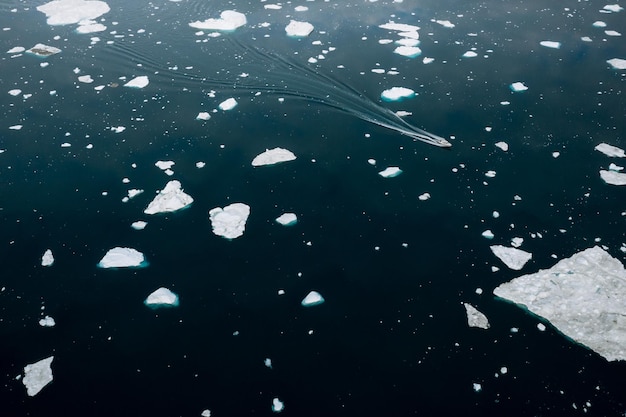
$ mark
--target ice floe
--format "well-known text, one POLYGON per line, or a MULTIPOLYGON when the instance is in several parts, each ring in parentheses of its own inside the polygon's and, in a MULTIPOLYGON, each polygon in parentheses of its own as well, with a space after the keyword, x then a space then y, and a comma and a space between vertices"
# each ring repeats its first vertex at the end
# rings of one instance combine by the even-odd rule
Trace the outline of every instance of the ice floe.
POLYGON ((197 116, 196 115, 196 120, 205 120, 203 121, 209 120, 211 116, 210 115, 208 112, 199 112, 197 116))
POLYGON ((238 105, 237 101, 233 98, 229 98, 227 99, 222 102, 217 106, 221 109, 219 110, 227 111, 232 109, 238 105))
POLYGON ((20 46, 16 46, 8 50, 6 53, 11 54, 16 54, 21 53, 25 51, 25 48, 20 46))
POLYGON ((291 226, 296 224, 298 220, 296 214, 294 213, 284 213, 274 220, 276 221, 276 222, 284 226, 291 226))
POLYGON ((382 171, 381 170, 378 174, 384 178, 392 178, 397 176, 401 174, 402 170, 398 167, 388 167, 382 171))
POLYGON ((26 388, 28 396, 33 396, 40 392, 43 388, 53 380, 51 365, 54 358, 54 355, 36 362, 28 365, 24 367, 24 377, 22 381, 26 388))
POLYGON ((408 24, 396 23, 391 21, 385 24, 379 25, 380 28, 384 29, 397 31, 404 32, 415 32, 421 29, 417 26, 412 25, 408 24))
POLYGON ((229 31, 233 31, 240 27, 245 25, 247 22, 246 16, 242 13, 230 10, 226 10, 220 13, 220 19, 211 18, 201 21, 197 21, 189 23, 190 27, 198 29, 206 30, 229 31))
POLYGON ((53 265, 54 261, 53 253, 52 253, 51 249, 47 249, 42 256, 41 263, 41 265, 46 267, 49 266, 53 265))
POLYGON ((418 196, 418 199, 421 201, 425 201, 430 199, 431 197, 430 193, 426 192, 418 196))
POLYGON ((616 58, 612 58, 612 59, 605 61, 608 63, 614 68, 617 69, 626 69, 626 59, 616 58))
POLYGON ((626 185, 626 174, 610 170, 600 170, 600 175, 602 179, 608 184, 621 186, 622 185, 626 185))
POLYGON ((143 221, 136 221, 131 224, 131 227, 136 230, 142 230, 147 226, 147 222, 143 221))
POLYGON ((146 87, 149 83, 149 78, 146 76, 137 76, 123 85, 124 87, 135 88, 142 88, 146 87))
POLYGON ((106 2, 94 0, 55 0, 36 7, 37 10, 45 14, 47 18, 47 24, 52 25, 56 25, 81 24, 81 22, 88 22, 101 16, 109 12, 110 8, 106 2))
POLYGON ((621 158, 626 157, 626 154, 624 150, 618 147, 604 143, 599 143, 594 149, 610 157, 617 157, 621 158))
POLYGON ((501 245, 493 245, 489 247, 494 254, 506 265, 511 269, 515 270, 519 270, 523 268, 526 263, 532 258, 532 254, 522 250, 510 247, 506 247, 501 245))
POLYGON ((234 203, 222 208, 218 207, 214 208, 209 211, 209 217, 212 225, 213 233, 228 239, 234 239, 244 234, 246 222, 250 214, 250 207, 243 203, 234 203))
POLYGON ((468 325, 471 327, 475 327, 485 329, 490 329, 490 324, 487 317, 481 312, 469 303, 463 303, 466 311, 468 325))
POLYGON ((272 411, 276 413, 282 412, 284 409, 284 403, 280 400, 277 398, 273 398, 272 403, 272 411))
POLYGON ((517 278, 494 289, 494 295, 513 302, 548 321, 564 335, 596 352, 608 360, 626 360, 626 272, 622 263, 598 246, 585 250, 560 261, 551 268, 517 278))
POLYGON ((394 101, 400 101, 406 98, 411 98, 415 96, 415 91, 409 88, 403 87, 394 87, 384 90, 381 94, 381 98, 385 101, 391 102, 394 101))
POLYGON ((55 320, 52 317, 48 316, 46 316, 38 321, 39 325, 43 327, 54 327, 56 323, 55 324, 55 320))
POLYGON ((434 20, 435 23, 437 23, 446 28, 454 28, 455 26, 453 23, 448 20, 434 20))
POLYGON ((56 54, 60 53, 61 49, 51 46, 39 43, 34 46, 26 51, 27 53, 43 58, 56 54))
POLYGON ((476 52, 472 51, 466 51, 462 56, 462 57, 467 58, 472 58, 477 56, 478 54, 476 52))
POLYGON ((13 89, 8 91, 8 94, 12 96, 17 96, 22 93, 22 90, 18 89, 13 89))
POLYGON ((289 150, 278 147, 267 150, 260 154, 255 157, 252 162, 252 166, 257 166, 272 165, 284 162, 295 160, 296 156, 289 150))
POLYGON ((97 266, 101 268, 112 268, 135 267, 141 267, 147 265, 143 254, 135 249, 124 247, 117 247, 110 249, 100 261, 97 266))
POLYGON ((540 41, 540 45, 545 47, 548 48, 554 49, 558 49, 561 47, 561 43, 556 41, 540 41))
POLYGON ((307 294, 307 296, 301 301, 301 305, 305 307, 309 307, 314 306, 321 304, 325 302, 325 300, 321 294, 316 291, 312 291, 307 294))
POLYGON ((414 58, 420 55, 421 55, 422 51, 419 47, 415 46, 398 46, 398 47, 394 49, 394 53, 410 58, 414 58))
POLYGON ((522 82, 515 82, 510 85, 510 89, 514 92, 520 92, 528 90, 528 87, 522 82))
POLYGON ((145 214, 152 214, 172 212, 188 207, 194 201, 192 197, 184 192, 181 187, 181 183, 177 180, 173 180, 168 182, 164 188, 159 192, 144 211, 145 214))
POLYGON ((490 230, 485 230, 481 235, 485 238, 490 240, 494 238, 494 235, 492 231, 490 230))
POLYGON ((306 22, 291 20, 289 24, 285 27, 285 31, 288 36, 295 37, 306 37, 314 30, 314 26, 310 23, 306 22))
POLYGON ((613 4, 611 5, 605 5, 602 9, 610 12, 619 12, 624 9, 618 4, 613 4))
POLYGON ((505 141, 501 141, 496 143, 495 142, 495 146, 502 150, 502 151, 507 152, 509 148, 509 147, 508 143, 504 142, 505 141))
POLYGON ((179 305, 179 299, 178 295, 174 293, 170 290, 166 288, 162 287, 153 292, 144 300, 144 304, 149 307, 153 308, 166 307, 175 307, 179 305))

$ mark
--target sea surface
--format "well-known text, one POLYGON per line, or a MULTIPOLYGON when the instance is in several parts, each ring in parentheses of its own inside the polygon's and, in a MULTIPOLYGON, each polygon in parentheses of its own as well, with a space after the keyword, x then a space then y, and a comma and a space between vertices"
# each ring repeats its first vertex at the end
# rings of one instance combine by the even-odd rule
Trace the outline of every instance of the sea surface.
POLYGON ((626 258, 626 188, 604 183, 598 171, 625 162, 593 150, 600 142, 626 148, 626 72, 612 67, 606 60, 626 57, 626 11, 605 10, 603 1, 393 1, 329 0, 272 2, 254 0, 106 1, 111 10, 96 19, 106 30, 80 35, 76 24, 48 25, 37 1, 0 1, 0 416, 201 416, 269 416, 275 397, 284 404, 284 416, 623 416, 626 412, 626 362, 611 362, 568 339, 544 320, 492 295, 493 288, 598 244, 623 263, 626 258), (437 148, 355 117, 358 101, 341 100, 345 113, 310 98, 331 96, 350 87, 392 111, 409 111, 406 122, 450 140, 452 148, 437 148), (213 234, 207 211, 238 201, 251 206, 243 236, 230 240, 213 234), (194 203, 175 213, 147 215, 142 212, 158 191, 175 178, 194 203), (143 268, 100 269, 96 265, 109 249, 120 246, 141 250, 149 264, 143 268), (53 381, 31 398, 22 383, 25 366, 53 355, 53 381), (410 58, 394 53, 399 32, 378 27, 390 21, 418 26, 421 55, 410 58), (508 268, 490 251, 490 244, 509 245, 516 236, 532 258, 520 272, 508 268), (218 17, 225 9, 245 13, 247 24, 229 32, 194 29, 188 23, 218 17), (252 167, 253 157, 276 146, 289 149, 298 159, 273 166, 252 167), (179 295, 179 307, 150 309, 143 300, 161 286, 179 295), (472 304, 489 318, 490 329, 469 328, 463 302, 472 304), (398 102, 381 102, 380 93, 393 86, 412 88, 417 96, 398 102), (15 47, 30 48, 39 42, 59 48, 61 53, 42 58, 24 52, 5 53, 15 47), (315 29, 306 37, 288 37, 284 29, 291 20, 311 22, 315 29), (324 304, 306 308, 300 302, 313 289, 324 296, 324 304), (299 223, 285 228, 274 220, 285 211, 297 214, 299 223), (136 76, 148 76, 149 84, 142 89, 122 86, 136 76), (385 179, 377 173, 390 166, 402 169, 401 175, 385 179), (171 177, 154 165, 158 160, 174 162, 171 177), (55 254, 53 266, 40 265, 46 248, 55 254), (223 112, 217 106, 232 96, 239 105, 223 112), (37 322, 46 315, 55 319, 55 327, 43 327, 37 322), (137 219, 149 222, 143 231, 130 228, 137 219), (288 69, 272 62, 280 57, 295 64, 288 69), (513 92, 509 85, 522 81, 528 90, 513 92), (541 46, 540 41, 560 41, 560 49, 541 46), (145 191, 123 203, 129 189, 145 191), (199 112, 210 112, 210 120, 196 120, 199 112), (491 229, 493 240, 481 235, 491 229), (78 81, 87 74, 94 82, 78 81))

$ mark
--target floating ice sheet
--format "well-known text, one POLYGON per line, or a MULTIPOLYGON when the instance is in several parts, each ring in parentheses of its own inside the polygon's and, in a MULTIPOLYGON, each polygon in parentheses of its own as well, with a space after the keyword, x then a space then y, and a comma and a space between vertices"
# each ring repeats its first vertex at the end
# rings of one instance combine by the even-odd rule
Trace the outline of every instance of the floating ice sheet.
POLYGON ((203 21, 197 21, 189 23, 190 27, 198 29, 206 30, 229 31, 233 31, 242 26, 244 26, 247 22, 246 16, 242 13, 230 10, 222 11, 219 19, 210 18, 203 21))
POLYGON ((250 207, 243 203, 233 203, 223 208, 217 207, 209 211, 209 217, 212 225, 213 233, 228 239, 234 239, 244 234, 247 219, 250 213, 250 207))
POLYGON ((142 88, 146 87, 149 83, 149 80, 147 76, 138 76, 129 81, 123 85, 124 87, 135 88, 142 88))
POLYGON ((422 51, 419 47, 415 46, 398 46, 398 47, 394 49, 394 53, 410 58, 414 58, 420 55, 421 55, 422 51))
POLYGON ((471 327, 475 327, 485 329, 490 329, 490 324, 487 317, 481 312, 469 303, 463 303, 465 308, 467 317, 468 325, 471 327))
POLYGON ((593 350, 608 360, 626 360, 626 272, 621 262, 613 257, 601 248, 596 246, 585 250, 559 262, 551 268, 517 278, 496 288, 493 293, 499 297, 509 300, 548 320, 564 335, 593 350))
POLYGON ((510 89, 515 92, 520 92, 528 90, 528 87, 522 82, 515 82, 510 85, 510 89))
POLYGON ((196 115, 196 120, 201 120, 205 121, 210 119, 211 116, 210 115, 208 112, 199 112, 197 116, 196 115))
POLYGON ((26 51, 26 52, 36 56, 44 58, 61 52, 61 49, 40 43, 39 43, 34 46, 26 51))
POLYGON ((621 158, 626 157, 626 154, 624 150, 618 147, 604 143, 599 143, 594 149, 610 157, 617 157, 621 158))
POLYGON ((614 59, 607 60, 607 64, 608 62, 613 68, 618 69, 626 69, 626 59, 616 58, 612 58, 614 59))
POLYGON ((237 106, 238 103, 237 102, 234 98, 228 98, 228 99, 220 103, 218 107, 222 110, 225 111, 231 110, 232 109, 237 106))
POLYGON ((24 377, 22 381, 26 388, 28 396, 33 396, 40 392, 43 388, 53 380, 53 377, 51 368, 51 364, 54 358, 53 355, 49 357, 24 367, 24 377))
POLYGON ((301 301, 301 305, 305 307, 309 307, 318 305, 324 303, 325 301, 323 297, 319 292, 315 291, 312 291, 307 294, 307 296, 301 301))
POLYGON ((163 190, 159 191, 159 192, 144 211, 145 214, 152 214, 172 212, 188 207, 194 201, 192 197, 184 192, 181 187, 181 183, 177 180, 172 180, 167 183, 163 190))
POLYGON ((396 23, 391 21, 385 24, 379 25, 380 28, 389 30, 393 30, 403 32, 415 32, 421 29, 417 26, 412 25, 408 24, 396 23))
POLYGON ((284 162, 295 160, 296 156, 290 151, 279 147, 272 149, 268 150, 258 155, 254 158, 252 162, 252 166, 257 166, 272 165, 284 162))
POLYGON ((541 41, 540 44, 542 46, 553 49, 560 49, 561 45, 561 43, 557 41, 549 41, 545 40, 547 41, 541 41))
POLYGON ((283 213, 282 215, 275 219, 276 222, 284 226, 291 226, 296 224, 298 220, 296 214, 294 213, 283 213))
POLYGON ((394 87, 384 90, 381 94, 381 98, 385 101, 391 102, 394 101, 400 101, 406 98, 411 98, 415 96, 415 91, 409 88, 403 87, 394 87))
POLYGON ((626 174, 610 170, 600 170, 600 175, 603 180, 608 184, 621 186, 622 185, 626 185, 626 174))
POLYGON ((135 267, 141 267, 147 265, 143 254, 135 249, 123 247, 117 247, 110 249, 100 261, 97 266, 101 268, 112 268, 135 267))
POLYGON ((179 299, 178 295, 174 293, 170 290, 166 288, 162 287, 153 292, 144 300, 144 304, 149 307, 153 308, 166 307, 175 307, 179 305, 179 299))
POLYGON ((495 255, 506 265, 511 269, 515 270, 519 270, 523 268, 526 263, 532 258, 532 254, 524 251, 523 250, 510 247, 506 247, 501 245, 494 245, 489 247, 495 255))
POLYGON ((42 266, 49 266, 53 265, 54 261, 53 252, 49 249, 47 249, 42 256, 41 263, 42 266))
POLYGON ((89 21, 98 18, 111 10, 106 2, 93 0, 55 0, 39 6, 35 9, 45 14, 49 25, 61 25, 76 24, 85 21, 89 21))
POLYGON ((55 324, 55 320, 52 317, 48 316, 46 316, 38 321, 39 325, 43 327, 54 327, 56 323, 55 324))
POLYGON ((289 24, 284 28, 288 36, 297 37, 306 37, 314 30, 314 26, 310 23, 306 22, 291 20, 289 24))
POLYGON ((384 178, 392 178, 397 176, 401 174, 402 170, 398 167, 388 167, 382 171, 381 170, 378 174, 384 178))

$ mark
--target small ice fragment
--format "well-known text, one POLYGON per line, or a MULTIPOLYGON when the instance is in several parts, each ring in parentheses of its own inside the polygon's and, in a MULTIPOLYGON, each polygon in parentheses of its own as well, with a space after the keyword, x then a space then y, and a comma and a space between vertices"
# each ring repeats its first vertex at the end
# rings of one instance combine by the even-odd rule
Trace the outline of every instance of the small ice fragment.
POLYGON ((380 28, 389 30, 393 30, 403 32, 417 32, 420 28, 417 26, 406 24, 396 23, 391 21, 385 24, 379 25, 380 28))
POLYGON ((482 385, 479 383, 473 383, 473 388, 476 393, 481 392, 482 390, 482 385))
POLYGON ((199 162, 196 162, 195 166, 200 169, 201 168, 205 167, 206 165, 206 163, 201 161, 197 161, 199 162))
POLYGON ((218 106, 221 110, 226 111, 233 109, 238 103, 237 102, 234 98, 228 98, 228 99, 220 103, 218 106))
POLYGON ((26 52, 39 57, 44 58, 61 52, 61 49, 43 44, 39 43, 34 46, 26 51, 26 52))
POLYGON ((87 21, 83 22, 80 22, 78 27, 76 30, 77 33, 82 34, 86 34, 100 32, 104 31, 108 28, 106 26, 100 23, 98 23, 94 21, 87 21))
POLYGON ((142 88, 146 87, 149 83, 149 80, 147 76, 138 76, 129 81, 123 85, 124 87, 137 88, 142 88))
POLYGON ((603 180, 608 184, 615 185, 626 185, 626 174, 608 170, 600 170, 600 175, 603 180))
POLYGON ((397 176, 401 174, 402 170, 398 167, 388 167, 382 171, 381 170, 378 174, 384 178, 392 178, 397 176))
POLYGON ((34 396, 49 383, 53 380, 51 365, 54 357, 50 356, 37 362, 24 367, 24 377, 22 381, 26 388, 28 396, 34 396))
POLYGON ((285 28, 287 35, 293 37, 305 37, 309 35, 314 29, 313 25, 307 22, 303 22, 299 21, 291 20, 289 24, 285 28))
POLYGON ((486 176, 490 178, 494 178, 496 175, 496 171, 490 170, 486 172, 485 175, 486 176))
POLYGON ((478 54, 476 52, 472 51, 466 51, 462 56, 462 57, 467 58, 472 58, 477 56, 478 54))
POLYGON ((609 166, 609 170, 614 171, 620 171, 624 170, 624 167, 619 166, 613 163, 612 162, 609 166))
POLYGON ((381 94, 381 98, 385 101, 400 101, 406 98, 411 98, 415 96, 415 91, 411 89, 404 87, 394 87, 384 90, 381 94))
POLYGON ((399 55, 401 55, 410 58, 414 58, 420 55, 421 55, 422 51, 419 47, 415 46, 397 46, 399 47, 395 48, 393 52, 399 55))
POLYGON ((179 299, 178 295, 166 288, 162 287, 153 292, 145 299, 144 304, 149 307, 153 308, 166 307, 175 307, 179 305, 179 299))
POLYGON ((324 303, 325 300, 321 294, 315 291, 312 291, 308 293, 308 295, 301 301, 301 305, 305 307, 309 307, 318 305, 324 303))
POLYGON ((448 20, 435 20, 435 22, 441 25, 446 28, 453 28, 456 26, 448 20))
POLYGON ((285 213, 275 219, 276 222, 284 226, 291 226, 296 224, 298 220, 296 214, 292 213, 285 213))
POLYGON ((255 157, 252 162, 252 166, 257 166, 272 165, 284 162, 295 160, 296 156, 289 150, 278 147, 273 149, 269 149, 255 157))
POLYGON ((19 96, 17 95, 21 94, 22 90, 18 89, 13 89, 9 91, 8 90, 8 94, 12 96, 19 96))
POLYGON ((511 239, 511 246, 515 248, 519 248, 523 243, 524 239, 520 237, 515 237, 511 239))
POLYGON ((500 214, 498 211, 493 211, 492 213, 492 217, 495 218, 499 218, 500 214))
POLYGON ((560 156, 560 152, 556 151, 552 153, 552 157, 554 158, 558 158, 560 156))
POLYGON ((45 317, 39 320, 39 325, 43 327, 54 327, 56 323, 55 324, 55 320, 51 317, 49 316, 45 316, 45 317))
POLYGON ((490 327, 489 321, 485 315, 469 303, 463 303, 466 310, 467 320, 469 327, 475 327, 485 329, 489 329, 490 327))
POLYGON ((515 82, 510 85, 510 89, 515 92, 519 92, 523 91, 528 90, 528 87, 522 82, 515 82))
POLYGON ((41 265, 47 267, 47 266, 51 266, 54 262, 54 258, 51 249, 47 249, 44 253, 41 260, 41 265))
POLYGON ((537 329, 542 332, 546 330, 546 326, 542 323, 538 323, 537 325, 537 329))
POLYGON ((159 169, 164 170, 170 169, 171 167, 175 165, 175 162, 170 160, 166 161, 160 160, 158 160, 155 164, 159 169))
POLYGON ((207 409, 206 409, 202 411, 201 416, 202 417, 210 417, 211 415, 211 411, 207 409))
POLYGON ((143 221, 136 221, 131 224, 131 227, 136 230, 142 230, 147 226, 147 222, 143 221))
POLYGON ((78 76, 78 80, 83 83, 92 83, 94 82, 93 78, 89 75, 78 76))
POLYGON ((624 9, 618 4, 613 4, 611 5, 605 5, 602 10, 606 10, 612 12, 618 12, 624 9))
POLYGON ((418 196, 418 199, 421 201, 425 201, 431 198, 431 197, 430 193, 426 192, 418 196))
POLYGON ((233 203, 223 208, 219 207, 214 208, 209 211, 209 217, 212 225, 213 233, 218 236, 221 236, 227 239, 234 239, 244 234, 247 219, 250 213, 250 207, 243 203, 233 203))
POLYGON ((606 30, 605 33, 608 36, 621 36, 621 33, 614 30, 606 30))
POLYGON ((110 11, 108 4, 103 1, 66 0, 54 0, 39 6, 35 8, 46 15, 48 25, 63 25, 74 24, 95 19, 110 11))
POLYGON ((144 254, 132 248, 120 247, 116 247, 109 250, 97 265, 100 268, 111 268, 134 267, 141 267, 147 265, 144 254))
POLYGON ((428 57, 424 57, 422 61, 425 64, 429 64, 435 61, 435 59, 433 58, 428 57))
POLYGON ((264 364, 267 368, 272 369, 272 360, 269 358, 265 358, 264 360, 264 364))
POLYGON ((13 130, 21 130, 23 126, 24 125, 13 125, 8 127, 10 128, 8 129, 13 130))
POLYGON ((614 58, 606 61, 606 62, 610 64, 613 68, 618 69, 626 69, 626 59, 614 58))
POLYGON ((508 267, 514 270, 518 270, 522 269, 527 262, 532 258, 532 254, 524 251, 523 250, 510 247, 506 247, 501 245, 494 245, 489 247, 496 256, 508 267))
POLYGON ((189 26, 193 28, 207 30, 228 31, 232 31, 246 24, 247 20, 244 14, 230 10, 225 10, 220 15, 219 19, 210 18, 203 21, 197 21, 189 23, 189 26))
POLYGON ((284 403, 277 398, 274 398, 272 401, 272 411, 276 413, 282 412, 284 408, 284 403))
POLYGON ((9 54, 15 54, 20 53, 25 51, 25 48, 20 46, 19 46, 11 48, 6 52, 9 54))
POLYGON ((110 128, 113 132, 118 134, 121 133, 126 130, 126 127, 124 126, 118 126, 116 127, 112 127, 110 128))
POLYGON ((502 151, 507 152, 509 148, 509 147, 508 143, 504 142, 505 141, 501 141, 496 143, 495 142, 495 146, 502 150, 502 151))
POLYGON ((188 207, 195 200, 190 196, 182 191, 181 184, 178 180, 172 180, 167 183, 163 190, 159 191, 159 192, 144 211, 145 214, 154 214, 158 213, 173 212, 188 207))
POLYGON ((558 49, 561 47, 561 43, 556 41, 542 41, 541 40, 540 45, 545 47, 554 49, 558 49))
POLYGON ((368 164, 372 165, 376 165, 376 160, 371 158, 367 160, 368 164))
POLYGON ((490 230, 485 230, 481 235, 486 238, 489 239, 493 239, 494 237, 494 235, 492 231, 490 230))
POLYGON ((591 25, 594 27, 602 28, 607 26, 607 24, 605 22, 601 21, 596 21, 591 25))
POLYGON ((210 115, 208 112, 201 112, 197 114, 196 120, 205 120, 203 121, 209 120, 211 116, 210 115))
POLYGON ((594 148, 594 149, 601 152, 606 155, 610 157, 617 157, 621 158, 626 157, 626 154, 624 150, 618 147, 613 146, 605 143, 601 143, 594 148))

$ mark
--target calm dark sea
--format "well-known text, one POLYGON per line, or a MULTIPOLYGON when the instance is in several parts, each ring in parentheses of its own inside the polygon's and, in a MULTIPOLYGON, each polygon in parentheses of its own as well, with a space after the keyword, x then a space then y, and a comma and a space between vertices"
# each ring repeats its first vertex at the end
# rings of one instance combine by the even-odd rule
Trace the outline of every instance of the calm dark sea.
POLYGON ((540 319, 493 297, 493 288, 520 275, 551 267, 556 261, 599 243, 624 263, 626 188, 604 184, 598 171, 617 161, 593 150, 601 142, 625 148, 625 72, 611 68, 607 59, 626 58, 624 36, 609 36, 604 30, 623 31, 626 12, 601 13, 606 3, 594 1, 379 1, 347 0, 283 2, 280 10, 264 8, 270 1, 108 1, 111 11, 96 20, 108 27, 103 33, 75 34, 76 25, 50 26, 36 7, 44 2, 3 0, 0 4, 0 351, 0 416, 198 416, 208 408, 213 416, 272 416, 272 398, 280 398, 288 416, 622 416, 626 411, 625 362, 611 362, 563 337, 553 326, 539 332, 540 319), (334 88, 314 76, 310 84, 291 80, 265 60, 240 59, 245 45, 283 56, 355 88, 377 103, 382 90, 395 86, 414 88, 418 96, 385 107, 413 112, 406 121, 451 140, 452 149, 435 148, 309 100, 262 92, 267 80, 282 81, 290 93, 333 95, 334 88), (240 201, 252 207, 244 235, 230 242, 212 233, 207 210, 240 201), (150 216, 142 214, 153 195, 173 178, 196 200, 190 208, 176 213, 150 216), (377 27, 391 20, 419 26, 422 56, 411 59, 393 53, 397 34, 377 27), (18 379, 25 365, 52 355, 54 381, 32 398, 18 379), (101 270, 95 264, 115 245, 143 251, 150 265, 142 269, 101 270), (189 27, 190 22, 218 17, 224 9, 245 13, 248 24, 218 38, 189 27), (534 256, 521 272, 510 270, 490 252, 490 244, 508 244, 513 237, 524 237, 522 248, 534 256), (257 154, 280 145, 298 156, 294 162, 254 169, 250 163, 257 154), (148 294, 163 285, 181 296, 178 308, 151 310, 142 305, 148 294), (490 330, 468 328, 463 302, 470 302, 490 318, 490 330), (40 42, 63 50, 45 59, 5 51, 40 42), (307 38, 289 38, 283 28, 293 19, 311 22, 316 29, 307 38), (198 112, 211 112, 230 96, 240 103, 232 111, 215 111, 209 121, 196 121, 198 112), (310 290, 320 291, 327 302, 307 309, 299 304, 310 290), (284 211, 298 214, 299 224, 286 228, 273 222, 284 211), (144 89, 122 88, 123 83, 143 74, 151 81, 144 89), (154 165, 158 159, 175 161, 171 178, 154 165), (377 173, 390 165, 402 168, 402 175, 385 179, 377 173), (42 268, 40 257, 48 247, 54 252, 54 266, 42 268), (252 88, 232 88, 232 80, 243 72, 252 88), (146 191, 125 204, 121 201, 131 187, 146 191), (38 320, 48 314, 56 320, 55 328, 39 327, 38 320), (513 94, 508 85, 521 81, 529 90, 513 94), (560 50, 539 46, 542 40, 561 41, 560 50), (149 222, 142 232, 129 227, 136 219, 149 222), (496 235, 492 241, 480 236, 487 228, 496 235), (494 145, 501 140, 510 145, 506 153, 494 145), (93 84, 77 81, 81 75, 91 75, 93 84), (435 20, 450 20, 456 27, 446 28, 435 20), (308 58, 321 56, 317 64, 307 64, 308 58), (371 72, 378 68, 398 74, 371 72))

